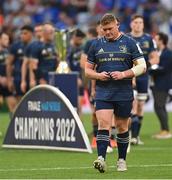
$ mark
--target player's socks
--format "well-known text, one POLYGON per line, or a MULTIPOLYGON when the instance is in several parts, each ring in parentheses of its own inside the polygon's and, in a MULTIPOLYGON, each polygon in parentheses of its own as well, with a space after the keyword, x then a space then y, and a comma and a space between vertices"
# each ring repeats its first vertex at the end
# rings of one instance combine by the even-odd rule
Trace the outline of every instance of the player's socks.
POLYGON ((121 134, 117 134, 117 138, 118 152, 118 159, 124 159, 125 160, 126 159, 127 149, 129 142, 129 132, 128 131, 126 132, 121 134))
POLYGON ((97 135, 98 129, 98 125, 93 125, 93 134, 95 138, 97 135))
POLYGON ((139 136, 142 124, 143 116, 138 116, 138 121, 139 119, 138 123, 137 136, 139 136))
POLYGON ((139 121, 139 119, 137 115, 132 115, 131 120, 132 120, 131 123, 131 129, 132 139, 134 137, 135 139, 138 135, 139 121))
POLYGON ((116 131, 116 128, 113 126, 112 125, 111 132, 111 139, 116 139, 116 133, 117 135, 116 131))
POLYGON ((97 137, 97 145, 98 157, 101 156, 105 159, 106 157, 106 152, 109 141, 109 130, 98 130, 97 137))

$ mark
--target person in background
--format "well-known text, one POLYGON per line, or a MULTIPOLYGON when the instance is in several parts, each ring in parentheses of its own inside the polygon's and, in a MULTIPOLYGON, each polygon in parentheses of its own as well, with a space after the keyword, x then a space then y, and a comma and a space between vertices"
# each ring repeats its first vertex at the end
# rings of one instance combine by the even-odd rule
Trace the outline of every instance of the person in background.
POLYGON ((68 48, 67 60, 69 67, 72 72, 78 72, 78 83, 79 91, 78 108, 78 113, 80 117, 81 115, 81 107, 84 93, 83 76, 83 71, 80 64, 80 60, 83 49, 83 46, 85 38, 86 35, 80 29, 76 29, 72 32, 71 36, 69 50, 68 48))
POLYGON ((0 94, 3 98, 3 100, 5 99, 7 103, 8 108, 10 113, 10 117, 13 110, 13 103, 12 98, 13 100, 13 94, 8 89, 7 81, 6 64, 7 59, 9 52, 8 47, 9 49, 9 44, 10 40, 9 35, 4 32, 1 32, 0 35, 0 94))
POLYGON ((54 39, 55 30, 54 26, 50 23, 46 23, 42 25, 42 39, 44 40, 38 42, 35 48, 35 46, 34 45, 31 51, 30 64, 29 69, 30 67, 31 74, 34 75, 30 77, 30 82, 32 82, 32 86, 35 84, 47 84, 49 80, 48 75, 49 72, 55 72, 58 65, 58 56, 55 48, 54 39))
POLYGON ((165 139, 172 138, 172 134, 170 133, 169 120, 167 111, 166 106, 168 96, 168 92, 172 87, 172 51, 167 47, 168 41, 168 35, 164 33, 160 32, 155 36, 155 40, 156 42, 158 47, 158 51, 160 55, 160 60, 158 68, 156 68, 150 72, 152 75, 154 85, 152 87, 152 91, 154 99, 154 109, 159 121, 160 125, 160 129, 161 131, 157 134, 154 135, 153 138, 160 139, 165 139))
POLYGON ((25 53, 24 62, 23 60, 21 71, 22 76, 21 79, 21 89, 23 93, 26 93, 26 90, 28 82, 26 81, 29 81, 29 87, 31 88, 35 86, 36 84, 36 83, 33 79, 35 78, 33 78, 34 76, 33 71, 29 71, 30 67, 29 69, 30 64, 30 60, 32 56, 32 51, 35 51, 39 45, 43 40, 43 25, 41 24, 39 24, 34 27, 34 37, 33 39, 26 48, 25 53))
MULTIPOLYGON (((134 91, 136 91, 136 97, 133 103, 132 117, 130 118, 132 119, 131 124, 131 135, 132 137, 130 141, 132 145, 139 144, 145 144, 140 140, 140 136, 139 138, 142 122, 144 114, 144 105, 148 95, 148 86, 149 76, 147 71, 146 73, 136 78, 132 81, 136 81, 132 84, 134 84, 134 91)), ((131 24, 130 22, 131 32, 126 35, 128 35, 132 37, 139 45, 142 51, 148 67, 154 64, 157 64, 159 59, 158 56, 155 43, 150 35, 146 33, 144 33, 144 17, 138 14, 134 14, 131 18, 131 24)))
MULTIPOLYGON (((21 98, 24 94, 21 89, 21 69, 25 54, 25 51, 27 47, 32 40, 33 34, 33 28, 29 25, 24 25, 21 29, 20 39, 14 42, 9 49, 9 55, 7 59, 7 63, 6 70, 7 76, 8 88, 11 93, 13 93, 13 98, 11 98, 11 102, 13 105, 12 110, 14 111, 16 106, 19 102, 21 98)), ((27 91, 29 88, 29 84, 27 84, 27 91)))
POLYGON ((111 127, 112 118, 115 116, 115 124, 118 132, 117 137, 118 154, 117 167, 117 171, 127 171, 126 158, 127 149, 129 141, 129 134, 128 130, 130 113, 131 113, 133 97, 132 78, 140 75, 146 71, 146 64, 139 46, 132 38, 127 36, 123 34, 119 31, 119 24, 115 16, 107 13, 102 17, 101 21, 101 25, 104 32, 104 37, 98 39, 93 42, 88 53, 87 61, 85 67, 85 73, 88 78, 96 80, 96 95, 95 99, 96 103, 96 116, 98 120, 97 147, 98 157, 93 163, 94 168, 98 170, 101 173, 105 172, 107 167, 106 164, 106 154, 107 148, 109 141, 109 131, 111 127))

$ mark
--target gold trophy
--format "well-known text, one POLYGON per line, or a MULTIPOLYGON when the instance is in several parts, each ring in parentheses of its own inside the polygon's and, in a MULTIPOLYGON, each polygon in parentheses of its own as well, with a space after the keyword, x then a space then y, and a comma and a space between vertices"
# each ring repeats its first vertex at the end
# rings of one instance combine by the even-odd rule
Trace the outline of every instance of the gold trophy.
POLYGON ((57 53, 59 57, 60 62, 56 70, 57 73, 69 73, 70 71, 68 64, 66 61, 67 51, 67 50, 68 34, 66 30, 59 30, 55 32, 55 44, 57 52, 57 53))

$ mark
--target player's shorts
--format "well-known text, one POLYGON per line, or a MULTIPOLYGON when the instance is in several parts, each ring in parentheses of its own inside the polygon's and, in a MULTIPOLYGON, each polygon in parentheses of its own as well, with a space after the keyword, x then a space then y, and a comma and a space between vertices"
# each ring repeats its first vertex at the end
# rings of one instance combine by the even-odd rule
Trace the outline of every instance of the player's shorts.
MULTIPOLYGON (((15 92, 14 96, 24 96, 22 95, 26 94, 21 91, 21 81, 16 79, 14 79, 15 92)), ((27 81, 27 84, 26 93, 29 89, 29 81, 27 81)))
POLYGON ((137 97, 138 100, 146 100, 148 95, 148 78, 136 78, 136 83, 137 97))
POLYGON ((96 100, 96 106, 95 104, 96 110, 97 112, 97 110, 106 109, 113 109, 116 116, 119 117, 123 118, 127 118, 131 116, 132 104, 133 100, 125 101, 110 101, 96 100))
POLYGON ((7 87, 4 87, 0 85, 0 95, 2 95, 4 97, 12 96, 12 94, 8 89, 7 87))

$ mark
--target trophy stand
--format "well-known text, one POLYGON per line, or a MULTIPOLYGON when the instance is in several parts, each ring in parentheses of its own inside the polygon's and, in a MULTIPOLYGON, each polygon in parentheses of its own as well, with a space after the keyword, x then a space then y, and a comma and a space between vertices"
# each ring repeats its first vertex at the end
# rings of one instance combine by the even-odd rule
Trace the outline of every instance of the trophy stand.
POLYGON ((78 73, 76 72, 71 72, 67 62, 66 61, 68 44, 69 40, 68 36, 68 32, 65 30, 61 31, 56 31, 55 36, 55 44, 57 52, 60 62, 56 70, 56 72, 50 72, 49 75, 49 84, 54 86, 61 90, 64 93, 76 110, 78 109, 78 93, 79 93, 77 80, 78 78, 78 73))

